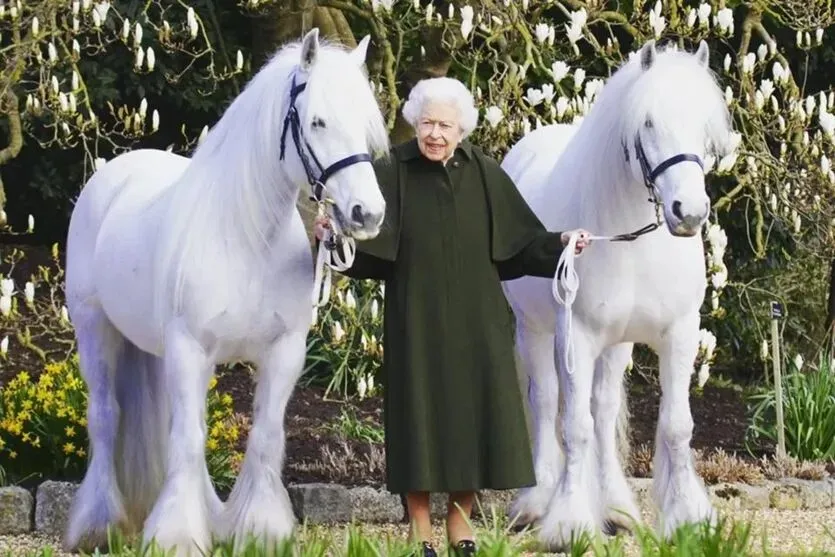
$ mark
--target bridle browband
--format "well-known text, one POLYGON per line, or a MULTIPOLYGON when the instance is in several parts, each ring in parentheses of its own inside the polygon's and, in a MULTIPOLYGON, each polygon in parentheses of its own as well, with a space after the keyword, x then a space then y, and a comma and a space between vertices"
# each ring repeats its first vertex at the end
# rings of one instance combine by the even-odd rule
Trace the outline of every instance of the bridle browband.
POLYGON ((315 154, 311 146, 303 136, 299 114, 295 103, 300 93, 305 90, 307 83, 296 84, 296 75, 293 74, 288 110, 284 120, 280 146, 280 160, 285 160, 286 136, 289 128, 299 157, 304 167, 312 192, 311 199, 320 205, 329 202, 325 195, 326 189, 325 182, 339 171, 354 164, 373 161, 369 153, 361 153, 348 156, 335 162, 325 169, 315 154), (318 169, 318 173, 314 173, 311 163, 311 158, 318 169), (302 148, 303 141, 306 151, 302 148))
MULTIPOLYGON (((656 214, 656 222, 647 225, 635 231, 611 237, 611 241, 633 241, 639 237, 655 230, 662 225, 661 204, 657 196, 657 188, 655 181, 664 171, 677 164, 688 161, 697 163, 704 171, 704 163, 698 155, 690 153, 679 153, 663 161, 653 169, 649 163, 639 137, 636 137, 634 146, 637 158, 641 168, 645 186, 650 194, 648 201, 654 205, 656 214)), ((629 160, 629 150, 624 142, 623 149, 627 164, 629 160)))

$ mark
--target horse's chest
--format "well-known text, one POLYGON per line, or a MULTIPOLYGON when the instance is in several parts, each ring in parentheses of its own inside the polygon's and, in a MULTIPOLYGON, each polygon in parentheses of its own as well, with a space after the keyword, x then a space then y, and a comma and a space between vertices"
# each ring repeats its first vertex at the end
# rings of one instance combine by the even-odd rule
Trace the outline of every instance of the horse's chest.
POLYGON ((630 246, 622 244, 606 246, 595 257, 590 249, 588 260, 578 264, 580 283, 576 305, 593 320, 599 320, 598 327, 613 326, 620 330, 632 327, 642 329, 665 327, 680 317, 698 310, 703 300, 705 288, 705 266, 697 246, 680 245, 677 252, 664 248, 637 250, 630 246))

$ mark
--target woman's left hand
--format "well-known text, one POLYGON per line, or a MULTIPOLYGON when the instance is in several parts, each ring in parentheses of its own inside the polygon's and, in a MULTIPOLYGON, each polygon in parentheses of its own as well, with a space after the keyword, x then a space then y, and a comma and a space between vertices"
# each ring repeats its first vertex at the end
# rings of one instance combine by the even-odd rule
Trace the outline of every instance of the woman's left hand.
POLYGON ((579 233, 575 247, 575 254, 580 255, 586 247, 588 247, 591 243, 591 233, 583 229, 575 229, 577 230, 567 231, 562 233, 561 238, 564 246, 568 245, 570 238, 574 233, 579 233))

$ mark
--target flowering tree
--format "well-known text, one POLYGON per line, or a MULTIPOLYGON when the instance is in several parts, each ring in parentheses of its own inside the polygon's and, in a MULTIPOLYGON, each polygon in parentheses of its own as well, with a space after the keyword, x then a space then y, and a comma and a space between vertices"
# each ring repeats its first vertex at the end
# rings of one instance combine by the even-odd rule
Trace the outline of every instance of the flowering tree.
MULTIPOLYGON (((116 81, 125 77, 96 64, 96 60, 109 59, 112 65, 125 65, 135 77, 160 75, 159 79, 170 85, 199 82, 201 89, 209 92, 244 68, 243 54, 239 49, 232 60, 223 48, 220 54, 210 40, 206 25, 194 8, 182 3, 151 1, 136 7, 134 3, 84 0, 0 1, 0 33, 3 57, 0 66, 0 112, 7 121, 8 143, 0 152, 0 166, 18 156, 26 140, 33 140, 42 148, 78 149, 86 177, 97 160, 110 157, 134 146, 138 140, 158 131, 162 114, 142 96, 131 103, 115 100, 127 96, 116 81)), ((0 227, 6 222, 4 190, 0 181, 0 227)), ((154 86, 150 83, 139 88, 152 90, 154 86)), ((184 148, 189 148, 190 140, 186 137, 184 148)))

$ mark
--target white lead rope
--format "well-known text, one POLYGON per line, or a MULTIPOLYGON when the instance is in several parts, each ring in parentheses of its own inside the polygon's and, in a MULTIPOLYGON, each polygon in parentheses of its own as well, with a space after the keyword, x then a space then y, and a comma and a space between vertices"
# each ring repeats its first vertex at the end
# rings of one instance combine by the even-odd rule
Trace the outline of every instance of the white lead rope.
MULTIPOLYGON (((569 376, 574 370, 574 355, 572 335, 572 308, 579 286, 579 278, 575 268, 576 251, 576 245, 579 238, 579 232, 573 232, 558 261, 556 273, 552 282, 552 295, 557 302, 565 307, 566 315, 565 347, 569 376), (561 286, 564 296, 560 291, 561 286)), ((589 241, 610 241, 617 240, 618 236, 590 236, 589 241)))
MULTIPOLYGON (((313 323, 317 322, 318 309, 327 304, 330 298, 332 279, 332 270, 339 272, 345 271, 352 266, 355 258, 355 241, 351 238, 340 235, 336 223, 331 220, 329 229, 319 243, 314 271, 314 288, 312 293, 313 323), (328 248, 335 236, 341 240, 336 247, 328 248), (344 260, 340 255, 340 246, 344 255, 344 260)), ((324 216, 324 208, 320 204, 319 215, 324 216)))

